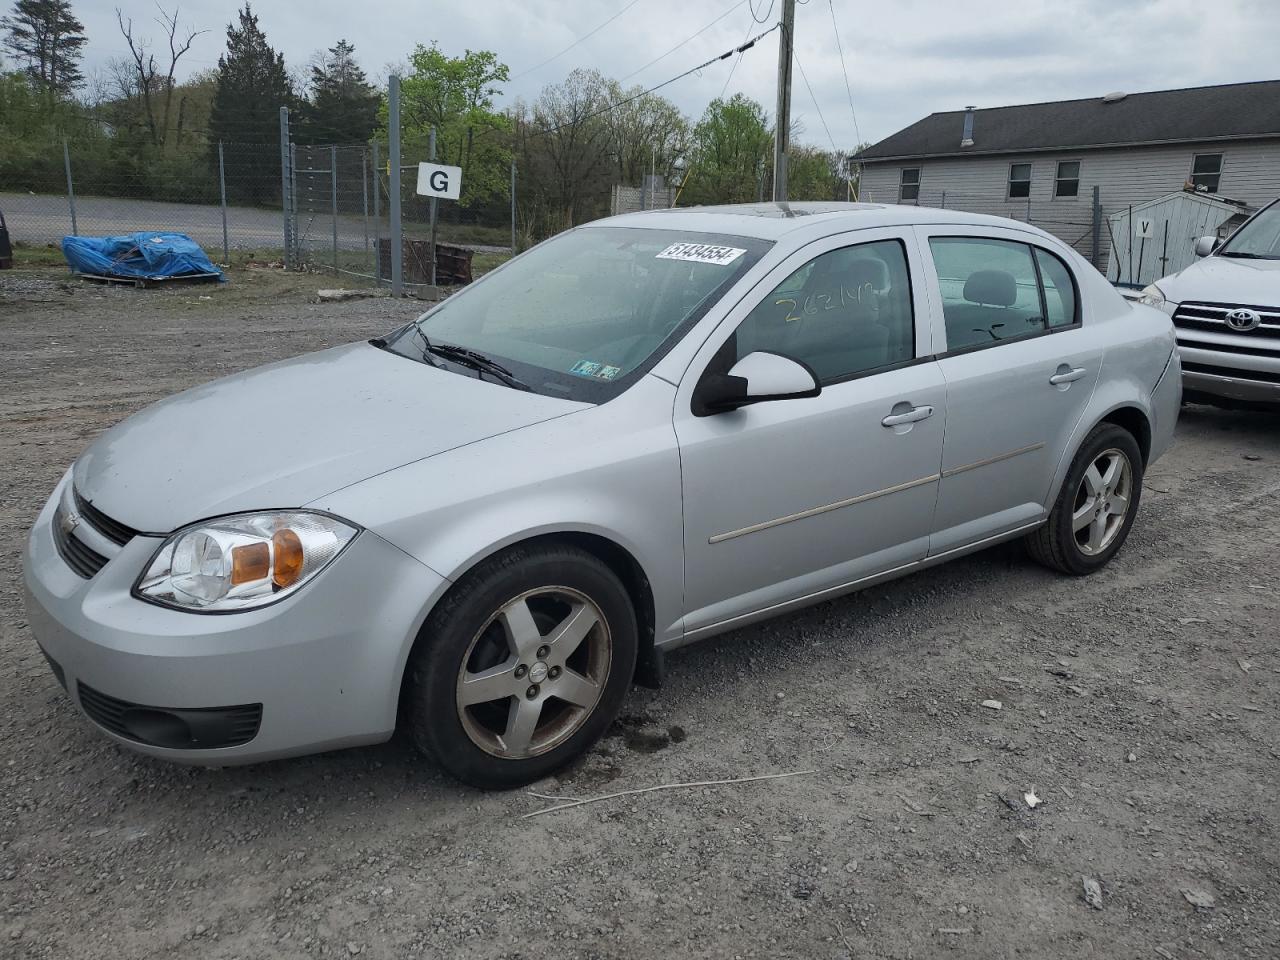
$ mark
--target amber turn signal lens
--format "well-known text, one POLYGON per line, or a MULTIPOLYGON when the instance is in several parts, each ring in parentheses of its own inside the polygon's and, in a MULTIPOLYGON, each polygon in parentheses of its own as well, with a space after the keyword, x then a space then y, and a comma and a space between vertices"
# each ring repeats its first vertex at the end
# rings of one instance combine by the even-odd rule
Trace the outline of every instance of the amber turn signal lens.
POLYGON ((231 552, 231 564, 230 583, 234 586, 264 579, 269 575, 271 563, 271 552, 267 543, 254 543, 233 548, 231 552))
POLYGON ((290 586, 298 580, 303 570, 304 558, 302 543, 297 533, 290 529, 284 528, 276 531, 272 537, 275 557, 274 582, 277 586, 282 588, 290 586))

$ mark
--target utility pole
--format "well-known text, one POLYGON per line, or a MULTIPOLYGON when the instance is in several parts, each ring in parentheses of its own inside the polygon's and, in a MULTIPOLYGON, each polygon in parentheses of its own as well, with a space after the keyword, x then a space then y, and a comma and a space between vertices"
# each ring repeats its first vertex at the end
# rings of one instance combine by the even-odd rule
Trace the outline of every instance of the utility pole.
POLYGON ((775 126, 773 201, 784 203, 787 199, 787 159, 790 112, 795 11, 796 0, 784 0, 779 40, 779 48, 775 126))

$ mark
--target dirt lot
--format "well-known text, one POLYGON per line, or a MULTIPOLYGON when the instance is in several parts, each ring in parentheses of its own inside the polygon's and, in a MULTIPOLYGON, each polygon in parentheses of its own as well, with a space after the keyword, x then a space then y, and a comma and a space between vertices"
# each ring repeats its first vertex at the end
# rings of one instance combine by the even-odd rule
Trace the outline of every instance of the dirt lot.
POLYGON ((1011 545, 692 648, 673 657, 665 690, 633 690, 625 719, 582 764, 538 792, 574 798, 665 783, 812 769, 805 777, 635 796, 523 821, 521 815, 548 805, 524 792, 485 795, 450 782, 398 740, 384 746, 233 770, 187 769, 137 757, 105 741, 75 711, 35 649, 19 599, 19 552, 29 524, 61 472, 100 430, 172 391, 255 364, 386 330, 419 306, 376 299, 334 306, 306 302, 317 284, 259 271, 222 288, 159 292, 96 289, 11 274, 0 277, 0 957, 496 957, 1271 958, 1280 955, 1280 609, 1275 576, 1280 526, 1280 417, 1187 408, 1175 449, 1152 469, 1136 530, 1115 564, 1089 580, 1066 580, 1032 565, 1011 545), (1082 899, 1083 877, 1099 882, 1102 910, 1082 899), (1043 803, 1030 810, 1023 796, 1032 787, 1043 803))

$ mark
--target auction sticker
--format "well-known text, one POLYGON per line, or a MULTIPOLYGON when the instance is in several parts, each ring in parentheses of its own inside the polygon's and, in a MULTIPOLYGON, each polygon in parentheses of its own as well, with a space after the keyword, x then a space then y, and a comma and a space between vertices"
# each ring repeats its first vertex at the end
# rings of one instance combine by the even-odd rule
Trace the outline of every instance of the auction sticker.
POLYGON ((656 255, 656 259, 667 259, 724 265, 730 264, 747 251, 743 248, 685 242, 679 242, 669 246, 656 255))

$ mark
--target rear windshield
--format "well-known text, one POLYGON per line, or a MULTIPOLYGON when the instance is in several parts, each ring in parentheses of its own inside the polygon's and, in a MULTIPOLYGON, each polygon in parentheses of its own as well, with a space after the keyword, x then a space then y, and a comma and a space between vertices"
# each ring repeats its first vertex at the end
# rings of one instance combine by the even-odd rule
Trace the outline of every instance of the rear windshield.
MULTIPOLYGON (((500 363, 536 392, 590 402, 603 402, 618 394, 646 372, 772 245, 765 241, 735 236, 619 227, 583 227, 550 239, 444 302, 415 322, 432 343, 452 344, 477 351, 500 363)), ((422 354, 422 339, 414 335, 412 324, 391 341, 389 348, 418 360, 422 354)), ((445 363, 461 374, 475 376, 475 371, 445 363)))

